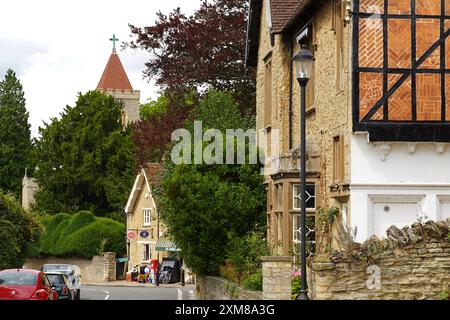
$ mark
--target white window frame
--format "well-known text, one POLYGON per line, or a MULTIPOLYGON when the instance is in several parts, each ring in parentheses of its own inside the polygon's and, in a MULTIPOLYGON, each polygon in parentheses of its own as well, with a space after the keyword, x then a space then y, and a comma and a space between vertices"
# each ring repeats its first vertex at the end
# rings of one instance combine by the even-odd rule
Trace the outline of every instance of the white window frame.
MULTIPOLYGON (((294 184, 292 184, 292 210, 295 211, 300 211, 301 209, 300 207, 296 207, 296 199, 297 199, 301 200, 300 193, 300 191, 298 195, 296 195, 295 189, 297 185, 300 190, 300 184, 296 183, 294 184)), ((315 212, 317 204, 316 203, 316 196, 317 192, 316 187, 317 189, 316 183, 306 183, 306 185, 314 185, 314 197, 313 195, 314 201, 314 208, 306 208, 306 211, 309 212, 315 212)))
POLYGON ((150 208, 143 208, 143 226, 151 226, 152 213, 152 209, 150 208), (147 215, 148 213, 148 217, 147 215))

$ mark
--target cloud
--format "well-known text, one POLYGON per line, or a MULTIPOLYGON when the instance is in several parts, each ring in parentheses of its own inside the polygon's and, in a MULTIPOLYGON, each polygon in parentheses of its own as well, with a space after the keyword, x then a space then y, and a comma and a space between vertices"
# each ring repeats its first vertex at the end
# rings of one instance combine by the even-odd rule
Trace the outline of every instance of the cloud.
MULTIPOLYGON (((129 23, 139 26, 152 25, 156 19, 156 11, 168 12, 177 7, 181 7, 184 12, 190 13, 199 6, 201 0, 166 0, 162 2, 145 0, 111 0, 107 1, 69 0, 62 1, 52 0, 17 0, 3 2, 0 17, 0 77, 3 77, 8 67, 14 68, 23 85, 32 127, 32 136, 38 136, 38 126, 51 117, 57 116, 67 104, 74 106, 78 92, 84 92, 95 89, 111 52, 112 46, 109 39, 114 32, 121 42, 129 40, 129 23)), ((159 89, 141 75, 149 58, 148 52, 128 50, 119 51, 119 55, 134 88, 141 90, 141 103, 151 97, 155 98, 159 89)))

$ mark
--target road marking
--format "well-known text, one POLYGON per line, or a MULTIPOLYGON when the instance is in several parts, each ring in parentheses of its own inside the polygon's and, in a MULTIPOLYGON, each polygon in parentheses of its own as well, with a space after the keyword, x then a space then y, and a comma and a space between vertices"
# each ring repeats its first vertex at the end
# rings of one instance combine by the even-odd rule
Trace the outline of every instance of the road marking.
POLYGON ((108 300, 110 296, 110 293, 108 291, 104 290, 102 290, 103 292, 107 294, 104 300, 108 300))
POLYGON ((195 300, 194 291, 193 290, 189 290, 190 298, 191 300, 195 300))
POLYGON ((183 294, 182 290, 178 289, 177 288, 178 292, 178 298, 176 299, 181 300, 182 300, 183 296, 183 294))

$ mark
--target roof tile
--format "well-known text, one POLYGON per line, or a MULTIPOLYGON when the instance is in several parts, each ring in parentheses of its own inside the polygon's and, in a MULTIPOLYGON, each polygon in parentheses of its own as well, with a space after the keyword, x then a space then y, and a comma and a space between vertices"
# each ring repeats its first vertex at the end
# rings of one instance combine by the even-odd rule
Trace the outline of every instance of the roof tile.
POLYGON ((133 89, 126 73, 123 66, 117 53, 113 52, 110 57, 100 80, 96 88, 105 90, 110 89, 123 91, 124 90, 133 90, 133 89))

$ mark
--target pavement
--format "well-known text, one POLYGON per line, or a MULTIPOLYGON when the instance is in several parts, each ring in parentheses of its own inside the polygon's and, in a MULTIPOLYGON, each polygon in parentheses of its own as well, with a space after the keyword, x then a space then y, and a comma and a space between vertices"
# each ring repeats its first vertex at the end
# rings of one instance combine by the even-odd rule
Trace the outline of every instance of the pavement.
POLYGON ((112 282, 90 283, 82 283, 81 290, 81 299, 84 300, 195 300, 195 285, 190 285, 182 286, 179 284, 173 284, 161 285, 157 287, 153 284, 143 284, 135 282, 119 281, 112 282))
MULTIPOLYGON (((82 285, 91 286, 98 286, 119 287, 152 287, 157 288, 155 284, 151 283, 139 283, 135 281, 133 282, 122 280, 116 280, 118 281, 106 282, 100 282, 82 281, 82 285)), ((176 283, 172 284, 160 284, 159 287, 162 288, 189 288, 189 290, 195 290, 195 285, 191 284, 187 284, 183 287, 180 283, 176 283)))

